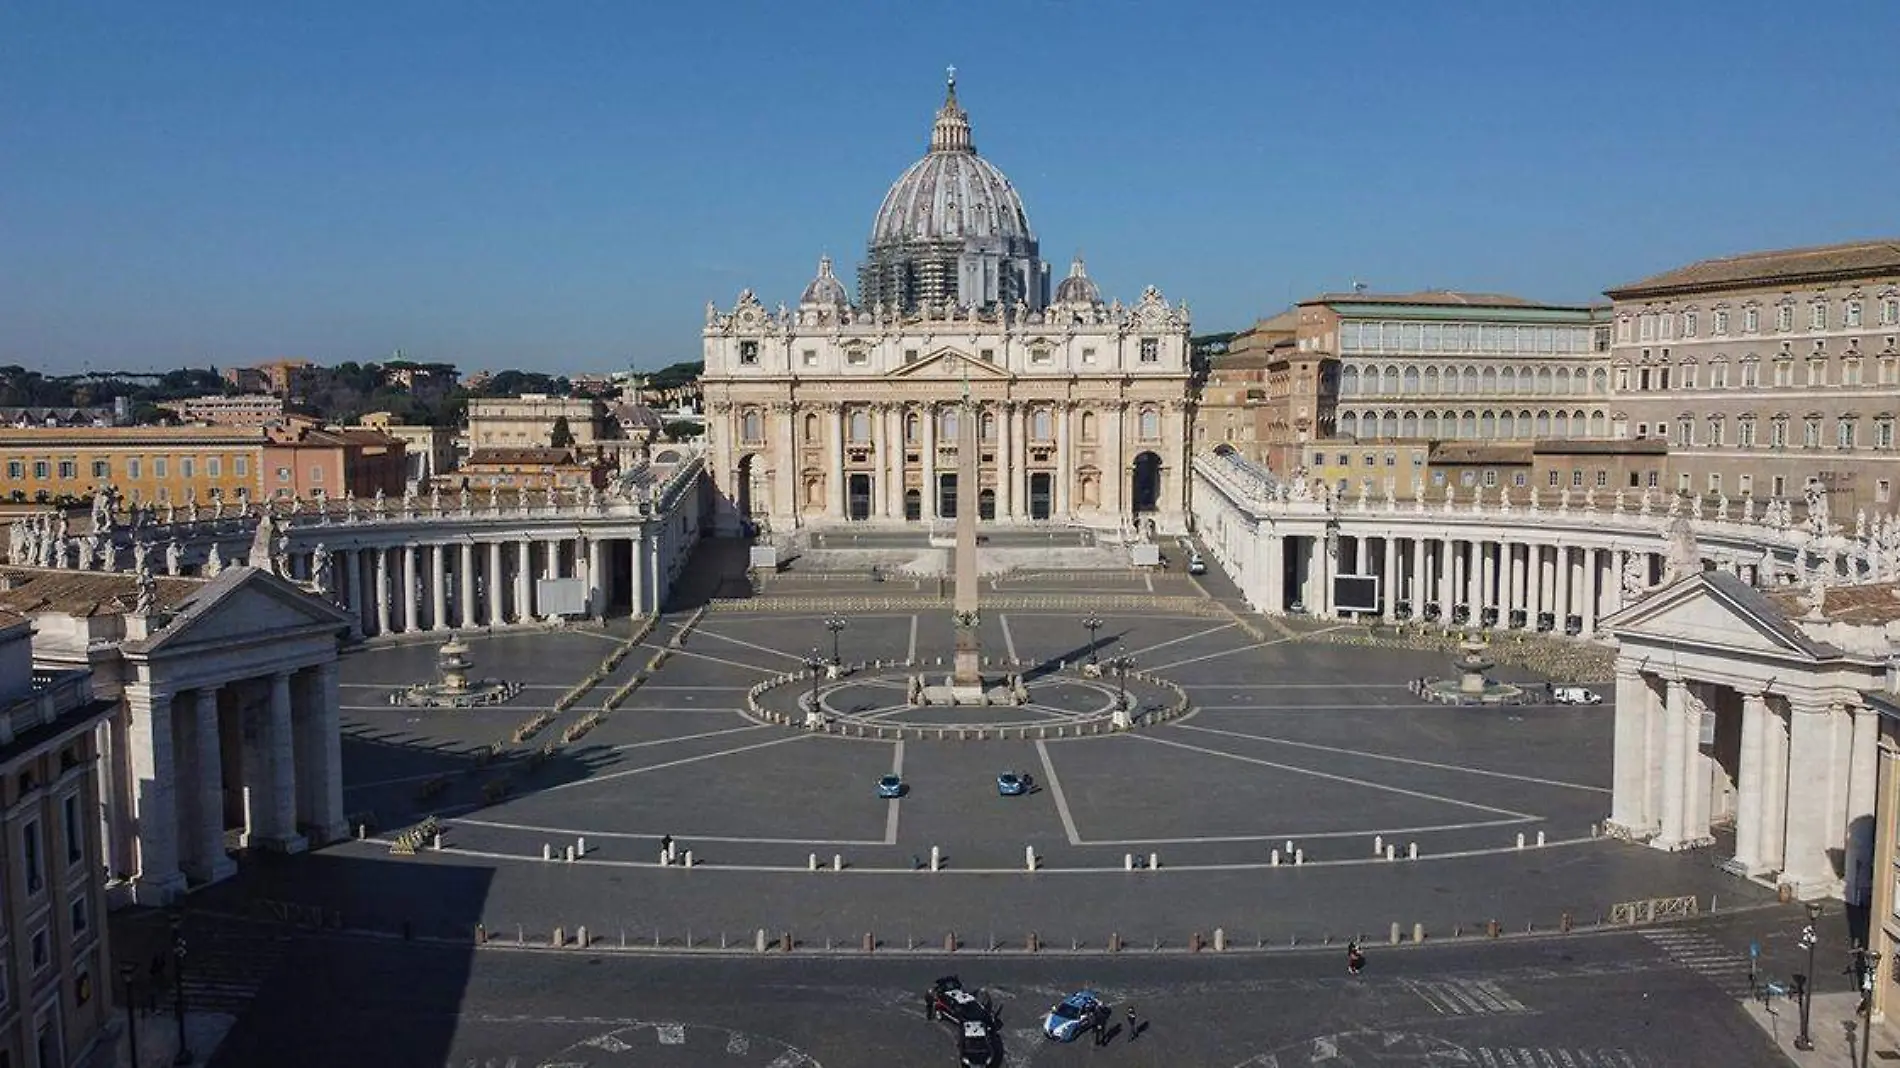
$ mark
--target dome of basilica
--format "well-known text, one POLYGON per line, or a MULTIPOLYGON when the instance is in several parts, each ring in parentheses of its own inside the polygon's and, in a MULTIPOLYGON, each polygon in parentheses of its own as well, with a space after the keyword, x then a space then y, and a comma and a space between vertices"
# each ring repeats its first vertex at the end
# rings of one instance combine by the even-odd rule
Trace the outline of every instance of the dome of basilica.
POLYGON ((834 275, 829 255, 821 257, 818 274, 805 288, 800 298, 800 305, 847 305, 851 302, 844 286, 834 275))
POLYGON ((928 154, 910 166, 889 189, 877 213, 870 239, 872 245, 900 242, 994 238, 1034 241, 1022 200, 1004 173, 975 152, 967 115, 958 103, 952 79, 944 105, 937 114, 928 154))
POLYGON ((1055 292, 1054 302, 1058 304, 1098 304, 1103 302, 1098 285, 1087 275, 1082 258, 1078 254, 1072 262, 1070 274, 1059 283, 1055 292))

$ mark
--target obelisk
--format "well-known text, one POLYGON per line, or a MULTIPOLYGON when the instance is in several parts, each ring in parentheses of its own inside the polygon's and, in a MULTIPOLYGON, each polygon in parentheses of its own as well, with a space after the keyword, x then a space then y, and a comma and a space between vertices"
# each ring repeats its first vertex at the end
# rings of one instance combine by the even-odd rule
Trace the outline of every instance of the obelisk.
POLYGON ((974 686, 976 695, 958 693, 959 703, 971 696, 981 697, 982 685, 979 628, 976 525, 978 505, 978 416, 971 402, 966 368, 963 387, 963 402, 957 417, 957 443, 958 455, 954 555, 955 583, 953 609, 955 640, 952 686, 959 691, 974 686))

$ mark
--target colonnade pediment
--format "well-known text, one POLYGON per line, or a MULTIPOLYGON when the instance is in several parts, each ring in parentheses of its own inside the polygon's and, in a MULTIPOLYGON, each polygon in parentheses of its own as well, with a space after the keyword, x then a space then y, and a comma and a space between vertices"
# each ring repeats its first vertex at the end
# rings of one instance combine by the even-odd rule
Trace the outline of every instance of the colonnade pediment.
POLYGON ((1780 657, 1794 655, 1813 663, 1839 652, 1807 637, 1771 607, 1764 596, 1738 579, 1719 573, 1701 573, 1647 596, 1644 600, 1605 621, 1605 627, 1622 640, 1654 640, 1689 646, 1714 646, 1737 653, 1780 657))
POLYGON ((350 618, 346 612, 290 583, 257 567, 230 568, 211 582, 171 620, 144 639, 129 640, 123 647, 128 653, 150 655, 188 646, 214 645, 240 639, 247 644, 272 641, 312 630, 334 632, 349 626, 350 618))

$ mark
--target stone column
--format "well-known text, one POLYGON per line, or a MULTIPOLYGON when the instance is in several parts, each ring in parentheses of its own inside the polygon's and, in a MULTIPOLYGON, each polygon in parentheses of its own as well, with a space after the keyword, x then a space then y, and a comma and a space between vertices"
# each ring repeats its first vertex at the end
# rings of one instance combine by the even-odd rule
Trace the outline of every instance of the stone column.
POLYGON ((1567 632, 1567 621, 1572 612, 1571 587, 1572 566, 1569 547, 1564 545, 1554 547, 1555 561, 1553 574, 1557 607, 1554 633, 1562 634, 1567 632))
POLYGON ((1012 484, 1019 517, 1027 519, 1029 515, 1029 503, 1027 462, 1028 452, 1026 436, 1027 406, 1018 402, 1011 411, 1012 437, 1012 461, 1009 477, 1012 484))
POLYGON ((487 562, 485 576, 487 607, 486 623, 490 628, 504 623, 504 584, 503 547, 500 541, 487 542, 487 562))
POLYGON ((646 526, 642 524, 630 541, 629 560, 630 598, 631 611, 634 616, 641 616, 651 612, 647 602, 645 576, 647 571, 645 546, 650 533, 646 526))
POLYGON ((448 628, 447 598, 448 570, 446 555, 448 546, 440 542, 429 546, 431 611, 428 630, 442 630, 448 628))
POLYGON ((459 625, 464 631, 476 626, 475 565, 476 555, 475 546, 470 542, 465 540, 457 545, 456 554, 459 567, 458 607, 459 625))
POLYGON ((223 763, 217 688, 205 688, 195 693, 193 742, 195 751, 193 765, 195 801, 188 833, 193 836, 194 845, 188 866, 190 876, 202 883, 218 882, 235 872, 236 866, 225 850, 223 763))
POLYGON ((346 550, 337 552, 334 557, 337 573, 337 579, 341 600, 351 613, 350 637, 354 639, 363 636, 363 612, 360 594, 359 558, 356 552, 346 550))
POLYGON ((528 623, 533 619, 532 574, 532 540, 525 538, 517 540, 516 550, 514 622, 528 623))
POLYGON ((1826 703, 1793 703, 1788 771, 1790 785, 1799 784, 1800 788, 1785 791, 1787 812, 1784 867, 1781 882, 1792 886, 1799 897, 1807 898, 1829 894, 1836 882, 1829 849, 1841 814, 1828 803, 1834 768, 1835 751, 1834 720, 1826 703))
POLYGON ((605 588, 603 546, 599 538, 589 538, 588 549, 589 616, 596 619, 603 619, 605 614, 605 588))
POLYGON ((1664 745, 1661 770, 1662 786, 1660 829, 1656 844, 1663 848, 1672 850, 1681 848, 1684 842, 1687 816, 1685 805, 1689 783, 1691 741, 1688 736, 1688 696, 1686 684, 1681 678, 1667 678, 1664 714, 1664 745))
POLYGON ((1781 702, 1768 700, 1764 693, 1763 704, 1766 712, 1762 740, 1764 770, 1760 843, 1760 859, 1764 872, 1779 872, 1785 865, 1787 808, 1791 725, 1790 717, 1781 702))
POLYGON ((922 443, 921 460, 923 484, 920 495, 920 518, 927 522, 938 517, 937 499, 938 489, 936 466, 936 436, 939 411, 934 402, 923 405, 920 421, 922 429, 922 443))
POLYGON ((343 802, 340 750, 340 717, 337 687, 338 667, 334 661, 308 669, 304 687, 305 703, 294 715, 300 724, 294 774, 300 787, 298 822, 315 829, 320 843, 350 837, 343 802))
POLYGON ((1878 735, 1878 713, 1866 706, 1849 707, 1844 714, 1850 717, 1850 737, 1845 824, 1844 900, 1849 905, 1866 906, 1871 904, 1875 845, 1876 786, 1879 760, 1878 735))
POLYGON ((375 633, 381 635, 390 631, 391 615, 389 568, 389 550, 384 548, 373 549, 374 590, 372 594, 375 614, 375 633))
POLYGON ((798 404, 781 402, 773 405, 773 410, 780 422, 781 445, 775 458, 777 465, 775 495, 777 499, 767 510, 768 515, 779 517, 795 526, 803 510, 797 482, 798 454, 797 432, 798 404))
POLYGON ((276 851, 300 852, 306 844, 296 830, 296 778, 294 732, 289 671, 278 671, 270 675, 268 714, 263 725, 264 737, 260 739, 260 746, 267 768, 268 792, 262 804, 254 807, 254 818, 262 816, 252 828, 252 845, 276 851))
POLYGON ((1597 617, 1597 599, 1599 568, 1597 549, 1586 547, 1580 550, 1581 560, 1581 587, 1579 593, 1581 599, 1582 635, 1589 636, 1595 634, 1597 617))
MULTIPOLYGON (((171 694, 137 683, 124 689, 128 715, 127 750, 131 768, 131 808, 136 837, 137 873, 133 881, 133 900, 142 905, 167 905, 185 889, 186 880, 178 865, 178 818, 174 789, 177 780, 171 694)), ((43 856, 41 878, 50 884, 52 877, 47 857, 43 856)), ((51 834, 44 837, 42 854, 50 852, 51 834)))
POLYGON ((1516 610, 1516 603, 1518 584, 1516 575, 1517 563, 1517 554, 1515 542, 1507 540, 1499 543, 1500 566, 1498 575, 1500 608, 1499 615, 1499 626, 1509 628, 1512 611, 1516 610))
POLYGON ((1709 683, 1687 682, 1685 703, 1688 773, 1685 783, 1684 812, 1684 844, 1699 846, 1713 841, 1710 835, 1713 781, 1717 766, 1713 758, 1702 749, 1703 724, 1710 713, 1709 683))
POLYGON ((1451 590, 1453 549, 1451 540, 1447 538, 1436 539, 1438 553, 1435 572, 1436 599, 1440 605, 1441 615, 1441 622, 1450 623, 1453 607, 1453 596, 1451 590))
POLYGON ((1629 838, 1643 838, 1652 833, 1656 815, 1649 811, 1646 780, 1649 764, 1647 721, 1652 694, 1636 665, 1619 659, 1616 670, 1616 706, 1613 737, 1613 779, 1611 822, 1618 832, 1629 838))
POLYGON ((1073 481, 1075 474, 1075 467, 1070 429, 1071 404, 1066 400, 1057 402, 1055 409, 1056 454, 1057 468, 1055 491, 1054 517, 1059 520, 1066 520, 1073 510, 1073 481))
POLYGON ((832 519, 841 519, 845 517, 845 489, 844 416, 842 404, 830 402, 825 405, 827 428, 828 460, 826 471, 826 516, 832 519))
POLYGON ((1763 873, 1763 827, 1769 814, 1764 811, 1766 767, 1764 750, 1768 727, 1769 712, 1763 695, 1744 693, 1742 697, 1742 718, 1738 770, 1735 846, 1735 859, 1746 875, 1753 876, 1763 873))
POLYGON ((1398 572, 1399 560, 1396 540, 1389 531, 1383 539, 1383 573, 1381 579, 1382 606, 1382 620, 1389 625, 1396 620, 1396 603, 1400 595, 1400 586, 1398 572))
POLYGON ((1412 609, 1414 619, 1420 618, 1427 598, 1427 559, 1426 552, 1427 540, 1421 537, 1413 537, 1411 541, 1412 553, 1412 569, 1409 586, 1412 609))
POLYGON ((395 594, 399 599, 401 611, 401 629, 405 632, 412 632, 418 629, 417 622, 418 597, 420 581, 417 566, 417 545, 404 546, 400 575, 396 584, 395 594))
POLYGON ((1285 615, 1285 538, 1277 532, 1270 532, 1263 540, 1264 561, 1263 568, 1265 573, 1263 587, 1266 602, 1260 606, 1262 611, 1276 615, 1285 615))
POLYGON ((1482 610, 1487 600, 1485 580, 1487 570, 1485 544, 1482 540, 1473 538, 1467 542, 1469 555, 1466 565, 1466 601, 1470 605, 1471 621, 1475 626, 1482 620, 1482 610))

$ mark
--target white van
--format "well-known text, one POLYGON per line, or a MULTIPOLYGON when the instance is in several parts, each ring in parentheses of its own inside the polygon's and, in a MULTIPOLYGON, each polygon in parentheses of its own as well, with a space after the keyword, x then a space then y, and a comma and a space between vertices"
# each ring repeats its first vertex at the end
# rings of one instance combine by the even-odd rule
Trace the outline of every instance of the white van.
POLYGON ((1555 703, 1593 705, 1602 703, 1602 696, 1589 688, 1577 686, 1558 686, 1552 690, 1552 699, 1555 703))

